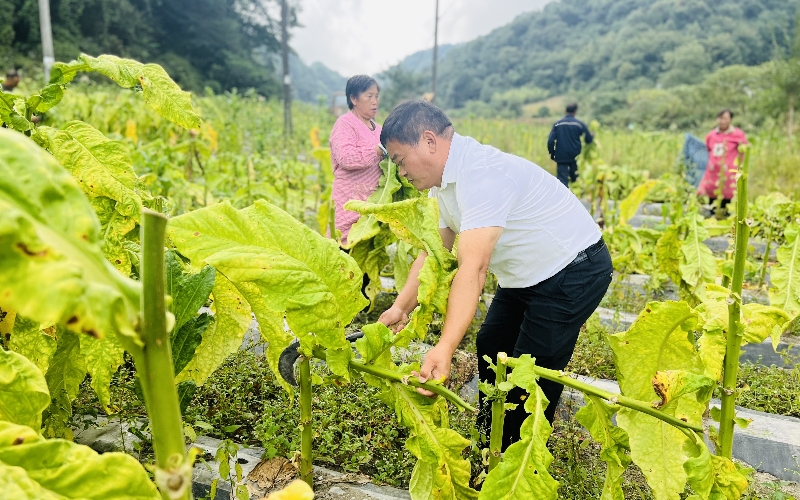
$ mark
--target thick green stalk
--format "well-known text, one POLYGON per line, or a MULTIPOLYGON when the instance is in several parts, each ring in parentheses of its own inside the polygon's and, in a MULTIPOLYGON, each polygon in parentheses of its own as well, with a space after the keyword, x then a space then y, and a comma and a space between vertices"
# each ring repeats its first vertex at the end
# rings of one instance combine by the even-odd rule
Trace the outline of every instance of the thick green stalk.
POLYGON ((313 488, 313 472, 312 441, 313 437, 312 428, 312 411, 311 407, 312 397, 312 389, 310 365, 310 358, 302 358, 299 365, 300 407, 301 449, 301 479, 313 488))
MULTIPOLYGON (((351 359, 349 364, 350 368, 360 372, 366 373, 392 381, 419 388, 423 388, 443 397, 460 408, 473 413, 478 412, 475 408, 464 401, 459 396, 442 385, 436 384, 430 382, 420 383, 417 377, 400 375, 400 373, 380 368, 351 359)), ((325 360, 326 356, 324 350, 318 349, 314 349, 313 356, 319 359, 325 360)))
POLYGON ((141 334, 144 346, 136 361, 137 369, 142 385, 149 417, 156 460, 155 480, 165 499, 189 499, 191 495, 191 465, 187 457, 184 441, 182 422, 174 376, 170 339, 167 324, 167 314, 165 302, 165 274, 164 241, 167 218, 159 213, 144 209, 142 215, 141 237, 142 245, 141 273, 143 290, 141 295, 142 313, 141 334))
POLYGON ((507 364, 507 353, 498 353, 498 357, 496 366, 495 399, 493 399, 491 408, 492 414, 492 421, 490 435, 490 451, 488 469, 489 473, 500 463, 501 457, 503 434, 505 411, 505 392, 500 390, 498 385, 506 381, 507 364))
MULTIPOLYGON (((657 409, 653 408, 652 403, 641 401, 619 394, 609 392, 572 378, 572 374, 566 372, 553 370, 535 366, 534 371, 539 377, 554 381, 587 394, 593 395, 628 408, 647 414, 672 425, 679 428, 684 428, 703 433, 703 426, 697 425, 686 422, 676 417, 665 414, 657 409)), ((512 368, 517 364, 517 358, 508 358, 508 366, 512 368)))
POLYGON ((749 226, 747 220, 747 173, 749 162, 749 151, 746 151, 737 184, 736 238, 735 242, 734 265, 730 295, 728 301, 729 321, 723 377, 723 390, 721 396, 721 413, 717 454, 730 459, 732 454, 736 392, 736 383, 739 365, 739 357, 742 338, 741 310, 742 300, 742 287, 746 257, 749 232, 749 226))

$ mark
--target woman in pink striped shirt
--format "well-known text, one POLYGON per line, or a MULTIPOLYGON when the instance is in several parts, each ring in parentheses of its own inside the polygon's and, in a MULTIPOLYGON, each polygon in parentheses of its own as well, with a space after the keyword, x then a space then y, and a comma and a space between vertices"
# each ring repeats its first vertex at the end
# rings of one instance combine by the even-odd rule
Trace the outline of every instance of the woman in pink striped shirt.
POLYGON ((360 218, 358 213, 346 210, 342 207, 349 200, 365 200, 376 190, 381 174, 379 164, 383 156, 380 141, 381 127, 373 120, 377 112, 379 100, 379 87, 375 79, 365 75, 357 75, 349 79, 346 85, 346 94, 350 111, 338 118, 331 132, 330 143, 334 177, 332 192, 335 210, 335 226, 342 234, 342 245, 346 244, 350 227, 360 218))

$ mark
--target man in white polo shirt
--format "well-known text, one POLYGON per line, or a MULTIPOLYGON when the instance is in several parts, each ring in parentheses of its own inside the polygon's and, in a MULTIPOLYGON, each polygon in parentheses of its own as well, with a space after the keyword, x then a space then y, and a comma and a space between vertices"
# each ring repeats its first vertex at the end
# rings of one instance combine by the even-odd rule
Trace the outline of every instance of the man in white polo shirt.
MULTIPOLYGON (((407 102, 395 108, 384 123, 381 140, 401 174, 419 190, 430 189, 430 196, 438 198, 440 214, 439 229, 445 246, 451 249, 458 234, 458 270, 453 280, 440 341, 425 357, 419 376, 422 381, 449 375, 452 356, 473 319, 488 269, 497 276, 499 286, 477 338, 480 380, 494 382, 494 374, 483 359, 484 354, 494 360, 500 351, 513 355, 532 354, 539 366, 559 370, 569 363, 581 326, 596 309, 611 282, 612 262, 597 225, 578 199, 557 179, 533 163, 455 133, 454 128, 444 112, 428 102, 407 102)), ((407 283, 393 305, 378 320, 398 332, 417 303, 418 275, 425 253, 413 263, 407 283)), ((519 438, 521 424, 527 415, 521 404, 507 415, 504 428, 504 448, 519 438)), ((539 383, 550 402, 545 414, 552 423, 563 385, 541 379, 539 383)), ((490 427, 490 410, 482 401, 478 425, 486 432, 490 427)), ((520 391, 509 394, 509 402, 519 402, 520 391)))

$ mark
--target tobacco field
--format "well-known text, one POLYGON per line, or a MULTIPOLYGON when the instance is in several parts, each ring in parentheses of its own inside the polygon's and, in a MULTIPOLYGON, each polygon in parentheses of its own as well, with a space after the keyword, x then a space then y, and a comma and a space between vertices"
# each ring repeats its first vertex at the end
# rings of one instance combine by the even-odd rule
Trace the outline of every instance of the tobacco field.
MULTIPOLYGON (((749 424, 735 413, 747 390, 738 382, 740 349, 747 344, 790 342, 800 329, 800 201, 792 197, 800 183, 785 137, 756 137, 739 167, 737 197, 725 217, 708 217, 676 161, 682 135, 602 130, 580 159, 581 177, 572 188, 599 220, 613 259, 616 281, 602 306, 636 316, 625 330, 595 332, 599 362, 570 365, 584 375, 617 380, 620 394, 603 390, 572 373, 544 369, 528 356, 490 360, 498 376, 495 384, 478 383, 499 423, 485 437, 472 430, 476 402, 445 381, 420 382, 410 374, 419 368, 419 357, 398 355, 422 343, 435 343, 458 260, 439 237, 437 202, 416 191, 386 159, 379 188, 368 201, 348 203, 361 217, 350 233, 346 255, 332 237, 331 162, 326 138, 335 118, 321 107, 295 103, 294 136, 284 137, 281 104, 247 93, 189 95, 159 66, 110 56, 81 56, 77 61, 56 64, 49 84, 28 94, 0 94, 0 262, 0 492, 19 499, 191 499, 194 466, 207 458, 189 444, 205 432, 224 439, 215 457, 222 464, 212 489, 227 481, 235 498, 251 498, 235 456, 240 443, 263 445, 270 456, 294 459, 300 479, 268 498, 312 499, 313 463, 370 473, 379 481, 404 487, 413 499, 556 499, 569 487, 555 472, 551 428, 543 412, 548 403, 535 381, 553 379, 582 394, 585 404, 573 417, 604 466, 596 498, 737 499, 749 494, 753 470, 732 457, 735 427, 749 424), (276 406, 250 405, 231 422, 202 407, 232 388, 215 385, 252 338, 252 321, 257 321, 259 353, 242 358, 263 366, 276 406), (369 400, 369 412, 388 415, 380 430, 352 431, 354 443, 333 435, 320 398, 349 398, 358 390, 369 400), (98 418, 129 419, 140 440, 136 453, 98 452, 73 441, 76 431, 98 418), (398 335, 374 320, 406 280, 411 261, 422 250, 428 255, 420 275, 419 306, 398 335), (520 440, 501 454, 502 416, 511 404, 522 404, 528 413, 520 440), (280 375, 280 354, 298 341, 297 388, 280 375), (635 468, 647 493, 632 491, 626 475, 635 468), (621 286, 635 277, 646 278, 635 298, 621 286), (523 401, 506 401, 507 393, 518 386, 529 394, 523 401), (364 299, 360 289, 365 272, 371 280, 364 299), (439 394, 435 399, 419 395, 418 386, 439 394), (715 238, 728 244, 720 250, 706 243, 715 238), (336 455, 336 448, 347 449, 353 460, 336 455)), ((491 120, 457 120, 456 130, 547 166, 544 130, 491 120)), ((800 409, 800 401, 788 402, 787 416, 800 409)), ((484 296, 488 303, 495 287, 489 278, 484 296)), ((258 382, 247 394, 267 392, 258 382)))

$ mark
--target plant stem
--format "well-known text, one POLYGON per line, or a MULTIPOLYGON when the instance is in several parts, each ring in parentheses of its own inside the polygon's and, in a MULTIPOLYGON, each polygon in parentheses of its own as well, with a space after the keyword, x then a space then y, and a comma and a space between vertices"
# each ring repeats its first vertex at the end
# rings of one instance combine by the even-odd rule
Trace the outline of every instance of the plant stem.
MULTIPOLYGON (((676 427, 690 429, 694 431, 702 433, 704 428, 700 425, 697 425, 686 422, 676 417, 665 414, 657 409, 653 408, 651 403, 637 400, 623 395, 609 392, 572 378, 572 374, 566 372, 553 370, 535 366, 534 371, 539 377, 554 381, 571 388, 576 389, 586 394, 593 395, 628 408, 647 414, 676 427)), ((517 364, 517 358, 508 358, 508 366, 512 368, 517 364)))
POLYGON ((506 381, 507 364, 506 366, 507 355, 499 352, 496 367, 495 394, 495 398, 492 402, 492 421, 490 435, 490 451, 488 469, 489 473, 500 463, 502 446, 503 432, 505 412, 505 399, 506 393, 500 390, 498 385, 506 381))
POLYGON ((768 220, 769 227, 769 231, 766 240, 765 251, 763 255, 763 259, 761 272, 758 286, 758 290, 760 290, 764 283, 768 266, 769 258, 771 250, 771 245, 773 236, 774 228, 772 221, 768 220))
POLYGON ((723 377, 723 389, 721 397, 721 413, 717 454, 730 459, 732 454, 736 392, 736 383, 739 365, 739 355, 742 339, 741 310, 742 301, 741 297, 749 230, 747 220, 747 173, 749 162, 749 150, 746 150, 742 167, 737 183, 737 194, 736 233, 733 274, 732 278, 731 291, 728 302, 729 321, 723 377))
POLYGON ((149 417, 156 460, 156 482, 161 490, 163 498, 176 498, 177 492, 184 492, 179 498, 189 499, 191 494, 191 463, 186 470, 187 460, 177 391, 175 383, 169 333, 167 329, 167 315, 165 303, 165 274, 164 241, 167 219, 165 215, 143 208, 141 233, 142 249, 141 272, 143 289, 142 298, 142 338, 144 345, 136 365, 142 385, 149 417))
MULTIPOLYGON (((475 408, 464 401, 456 394, 445 387, 441 385, 435 384, 428 382, 424 383, 420 383, 417 377, 411 376, 405 376, 399 373, 370 365, 351 359, 349 364, 350 368, 354 370, 383 378, 390 381, 397 382, 419 388, 423 388, 443 397, 460 408, 473 413, 478 412, 475 408)), ((324 351, 316 348, 313 353, 314 357, 325 360, 326 356, 324 351)))
POLYGON ((313 472, 312 441, 313 437, 312 428, 312 413, 311 409, 312 391, 310 364, 310 359, 303 357, 299 363, 300 408, 301 446, 301 479, 313 488, 313 472))

